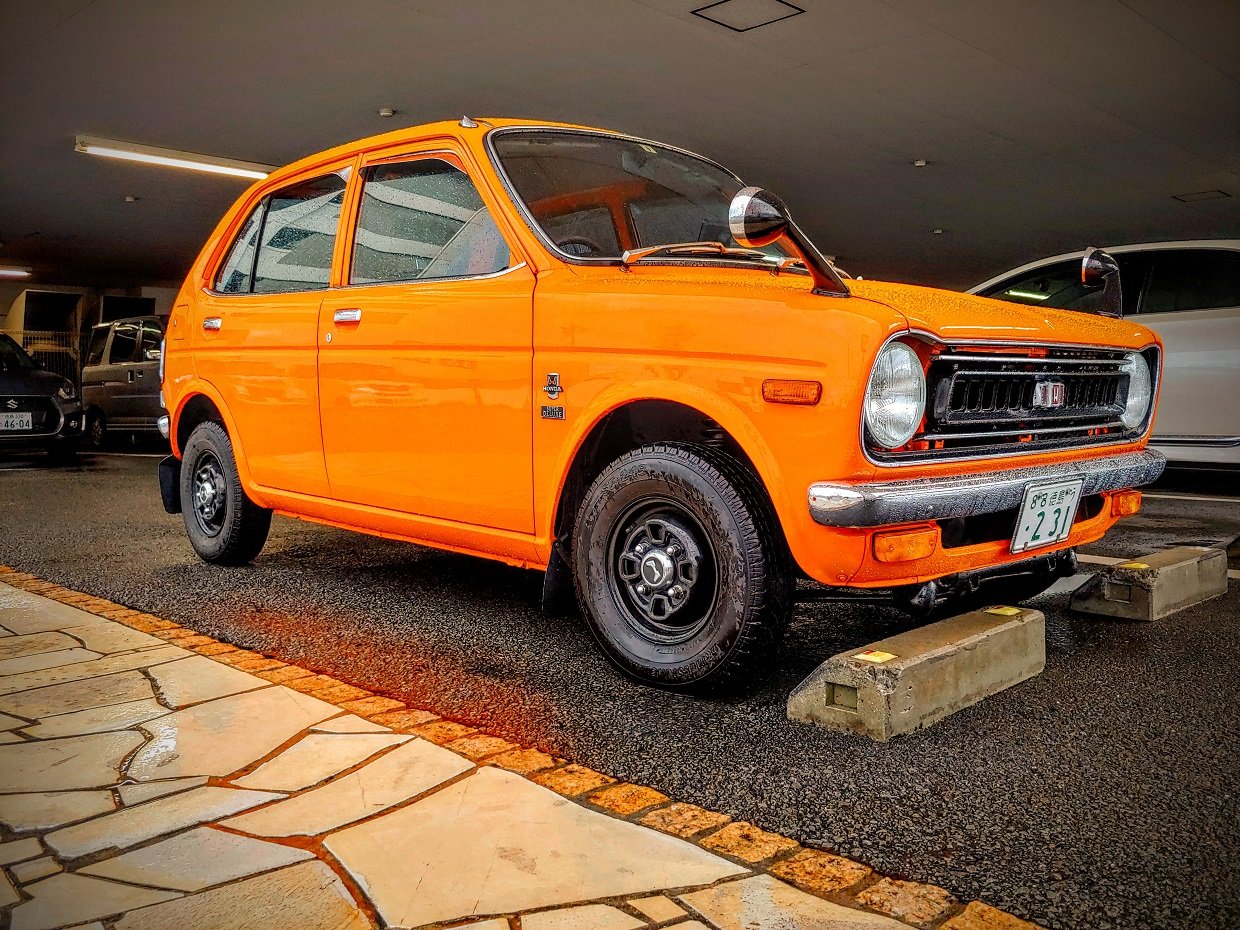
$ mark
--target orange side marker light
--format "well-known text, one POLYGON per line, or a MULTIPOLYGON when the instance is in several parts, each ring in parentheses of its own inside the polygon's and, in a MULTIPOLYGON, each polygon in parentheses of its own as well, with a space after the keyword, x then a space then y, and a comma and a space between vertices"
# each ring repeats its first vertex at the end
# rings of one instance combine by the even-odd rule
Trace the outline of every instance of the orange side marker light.
POLYGON ((938 528, 926 528, 910 531, 889 532, 877 533, 873 538, 873 547, 874 557, 881 562, 906 562, 925 558, 933 554, 937 546, 938 528))
POLYGON ((1134 490, 1118 491, 1112 495, 1110 500, 1111 516, 1116 517, 1124 517, 1136 514, 1141 510, 1142 492, 1134 490))
POLYGON ((769 379, 762 382, 762 394, 764 401, 772 403, 812 406, 819 402, 822 392, 822 385, 818 381, 769 379))

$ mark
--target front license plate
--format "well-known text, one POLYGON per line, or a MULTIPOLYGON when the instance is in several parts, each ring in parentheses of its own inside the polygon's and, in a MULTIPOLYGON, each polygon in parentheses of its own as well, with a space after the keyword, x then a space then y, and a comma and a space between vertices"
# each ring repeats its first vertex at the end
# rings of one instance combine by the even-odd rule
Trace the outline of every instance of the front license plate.
POLYGON ((28 412, 24 413, 0 413, 0 431, 31 431, 33 428, 32 414, 28 412))
POLYGON ((1026 487, 1024 496, 1010 550, 1016 553, 1044 547, 1065 540, 1070 533, 1078 506, 1084 479, 1078 479, 1032 484, 1026 487))

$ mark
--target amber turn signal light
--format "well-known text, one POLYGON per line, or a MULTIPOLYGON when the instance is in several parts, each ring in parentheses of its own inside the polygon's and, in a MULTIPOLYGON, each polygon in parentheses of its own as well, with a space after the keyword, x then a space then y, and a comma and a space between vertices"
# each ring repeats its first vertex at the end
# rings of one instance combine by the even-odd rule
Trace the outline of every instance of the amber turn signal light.
POLYGON ((1116 517, 1122 517, 1134 515, 1140 511, 1142 500, 1141 491, 1131 490, 1115 492, 1111 497, 1110 502, 1111 516, 1116 517))
POLYGON ((812 406, 819 402, 822 392, 822 386, 820 382, 814 381, 792 380, 764 380, 762 386, 762 394, 765 401, 775 403, 812 406))
POLYGON ((934 527, 909 531, 877 533, 873 538, 873 550, 876 560, 882 562, 906 562, 924 558, 933 554, 937 546, 938 529, 934 527))

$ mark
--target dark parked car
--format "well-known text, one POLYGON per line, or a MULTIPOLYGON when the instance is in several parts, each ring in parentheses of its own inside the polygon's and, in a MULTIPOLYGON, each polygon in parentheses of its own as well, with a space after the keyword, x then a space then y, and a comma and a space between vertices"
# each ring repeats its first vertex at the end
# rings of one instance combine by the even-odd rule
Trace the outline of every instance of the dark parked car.
POLYGON ((86 412, 88 441, 97 449, 103 445, 109 432, 156 433, 158 419, 164 412, 159 399, 160 387, 159 364, 164 327, 158 317, 148 316, 124 319, 98 325, 93 328, 82 373, 83 406, 86 412))
POLYGON ((56 459, 67 459, 76 454, 84 429, 84 417, 75 387, 71 381, 44 369, 11 337, 0 333, 0 452, 18 449, 43 448, 56 459))

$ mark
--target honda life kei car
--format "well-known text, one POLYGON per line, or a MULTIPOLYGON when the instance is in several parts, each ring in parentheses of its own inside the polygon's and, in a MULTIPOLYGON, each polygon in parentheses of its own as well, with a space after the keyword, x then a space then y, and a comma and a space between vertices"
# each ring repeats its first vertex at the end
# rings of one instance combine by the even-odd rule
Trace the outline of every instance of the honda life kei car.
MULTIPOLYGON (((602 651, 623 672, 675 690, 714 687, 743 677, 788 624, 798 572, 828 586, 891 590, 898 603, 927 613, 997 578, 1007 600, 1039 592, 1074 565, 1073 547, 1096 540, 1141 502, 1135 488, 1159 476, 1165 459, 1146 447, 1158 388, 1161 346, 1152 332, 1125 319, 1018 305, 913 286, 843 279, 793 222, 781 201, 704 158, 657 142, 576 126, 465 119, 398 131, 327 151, 279 170, 247 190, 209 238, 178 296, 166 333, 162 382, 173 454, 159 466, 165 509, 182 513, 192 547, 209 563, 247 563, 264 547, 272 512, 545 570, 545 604, 570 587, 602 651)), ((1118 272, 1107 254, 1087 254, 1082 279, 1118 303, 1118 272)))

